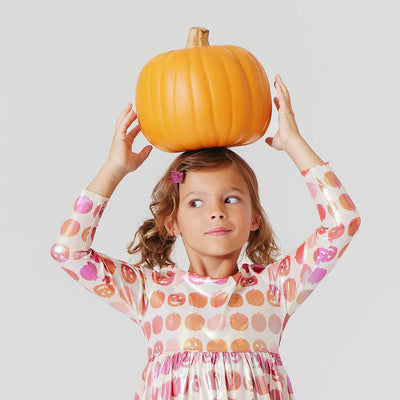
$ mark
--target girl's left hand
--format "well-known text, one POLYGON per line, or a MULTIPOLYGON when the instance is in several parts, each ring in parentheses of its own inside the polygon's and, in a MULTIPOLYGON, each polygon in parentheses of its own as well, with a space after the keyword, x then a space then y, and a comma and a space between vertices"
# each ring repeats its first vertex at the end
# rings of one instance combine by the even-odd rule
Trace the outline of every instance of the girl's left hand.
POLYGON ((276 74, 274 85, 277 91, 278 96, 273 99, 278 112, 278 130, 274 137, 266 137, 265 142, 278 151, 286 150, 288 145, 291 140, 301 138, 295 119, 294 113, 292 109, 289 93, 279 74, 276 74))

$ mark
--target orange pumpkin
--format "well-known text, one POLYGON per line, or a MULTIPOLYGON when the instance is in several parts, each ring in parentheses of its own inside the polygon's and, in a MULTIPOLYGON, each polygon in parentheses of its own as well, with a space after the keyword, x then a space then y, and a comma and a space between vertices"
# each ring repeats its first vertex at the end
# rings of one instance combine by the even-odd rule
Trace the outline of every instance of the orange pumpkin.
POLYGON ((267 76, 260 62, 246 49, 234 45, 210 46, 208 40, 208 30, 200 27, 190 28, 186 48, 165 52, 153 58, 144 66, 139 75, 136 88, 136 110, 138 122, 143 134, 155 147, 168 152, 177 152, 201 148, 244 145, 252 143, 259 139, 266 131, 270 122, 272 110, 270 87, 267 76))

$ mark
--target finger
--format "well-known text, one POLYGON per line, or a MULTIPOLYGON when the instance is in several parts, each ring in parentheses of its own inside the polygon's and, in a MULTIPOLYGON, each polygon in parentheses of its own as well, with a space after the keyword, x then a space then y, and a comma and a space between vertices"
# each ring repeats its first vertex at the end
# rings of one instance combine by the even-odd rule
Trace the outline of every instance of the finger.
POLYGON ((282 90, 287 97, 290 98, 290 96, 288 90, 281 77, 278 73, 277 76, 277 78, 280 85, 282 89, 282 90))
POLYGON ((140 165, 146 160, 150 153, 153 147, 151 145, 147 145, 142 149, 138 155, 140 165))
POLYGON ((276 87, 280 103, 279 103, 282 109, 285 110, 290 109, 291 107, 290 99, 289 95, 287 91, 285 92, 281 83, 277 79, 275 88, 276 87))
POLYGON ((139 125, 137 125, 130 131, 126 134, 126 140, 132 145, 133 142, 136 137, 141 130, 139 125))
POLYGON ((279 101, 279 100, 276 96, 273 100, 278 111, 279 111, 280 106, 279 101))
POLYGON ((278 74, 275 82, 274 85, 278 93, 278 95, 280 98, 287 97, 286 92, 284 90, 282 81, 278 78, 278 74))
POLYGON ((130 110, 124 117, 121 121, 116 131, 125 136, 128 128, 133 122, 137 117, 136 113, 132 110, 130 110))
POLYGON ((116 122, 115 129, 117 130, 118 127, 121 121, 124 117, 131 109, 133 104, 129 103, 128 104, 120 114, 116 122))

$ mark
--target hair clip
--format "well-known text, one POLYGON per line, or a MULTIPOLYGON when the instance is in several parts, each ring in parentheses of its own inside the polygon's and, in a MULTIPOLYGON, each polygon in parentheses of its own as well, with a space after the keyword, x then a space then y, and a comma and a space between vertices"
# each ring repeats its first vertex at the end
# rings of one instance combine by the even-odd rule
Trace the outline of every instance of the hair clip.
POLYGON ((177 183, 182 183, 183 181, 184 176, 184 172, 178 171, 171 171, 170 173, 169 180, 170 182, 177 183))

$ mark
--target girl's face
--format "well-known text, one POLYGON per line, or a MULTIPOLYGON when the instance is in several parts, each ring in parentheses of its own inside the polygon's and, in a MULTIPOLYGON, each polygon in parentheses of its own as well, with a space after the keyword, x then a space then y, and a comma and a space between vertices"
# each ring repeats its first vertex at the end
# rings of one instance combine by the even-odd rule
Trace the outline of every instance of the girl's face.
POLYGON ((232 166, 225 166, 217 169, 187 172, 183 183, 179 185, 179 205, 176 223, 166 224, 167 229, 175 235, 181 234, 189 259, 197 257, 239 257, 242 248, 248 239, 250 231, 258 229, 260 217, 253 209, 250 195, 245 178, 232 166))

